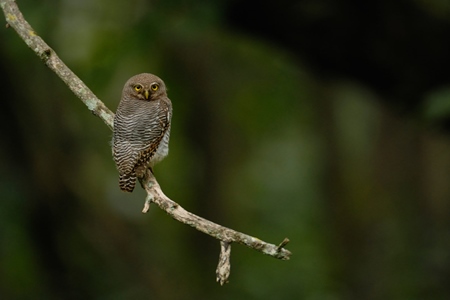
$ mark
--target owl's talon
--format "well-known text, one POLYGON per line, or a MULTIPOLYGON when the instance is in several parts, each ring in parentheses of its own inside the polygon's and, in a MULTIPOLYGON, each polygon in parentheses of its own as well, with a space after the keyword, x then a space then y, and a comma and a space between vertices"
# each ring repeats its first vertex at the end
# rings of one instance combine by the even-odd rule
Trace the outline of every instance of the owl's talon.
POLYGON ((150 207, 150 205, 153 200, 153 195, 150 193, 148 193, 146 198, 145 200, 144 207, 142 211, 143 213, 147 213, 150 207))

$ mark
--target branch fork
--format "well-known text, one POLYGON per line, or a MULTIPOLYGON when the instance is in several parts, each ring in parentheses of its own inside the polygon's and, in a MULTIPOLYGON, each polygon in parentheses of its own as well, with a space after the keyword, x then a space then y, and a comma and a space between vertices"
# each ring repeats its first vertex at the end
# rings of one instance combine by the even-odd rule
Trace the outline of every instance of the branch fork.
MULTIPOLYGON (((259 239, 212 222, 187 211, 177 203, 172 200, 165 195, 156 179, 151 171, 147 170, 143 178, 140 179, 141 183, 147 194, 142 212, 144 213, 148 212, 151 202, 157 205, 174 219, 192 227, 219 240, 220 242, 220 249, 219 262, 216 271, 216 281, 222 285, 228 282, 231 266, 230 259, 232 243, 239 243, 265 254, 281 260, 289 260, 291 252, 284 248, 290 240, 286 238, 278 245, 267 243, 259 239)), ((14 0, 0 0, 1 7, 4 12, 7 23, 6 28, 12 27, 18 33, 21 38, 38 56, 46 65, 64 81, 69 88, 87 107, 95 116, 98 116, 112 131, 114 115, 94 94, 64 63, 50 47, 36 33, 30 25, 23 17, 17 5, 14 0)))
POLYGON ((267 243, 259 239, 212 222, 187 211, 177 203, 172 200, 165 195, 155 177, 148 168, 145 175, 140 181, 147 194, 142 212, 144 213, 148 212, 151 202, 157 205, 173 218, 219 240, 221 248, 219 258, 219 262, 216 271, 216 280, 222 285, 228 282, 231 265, 230 261, 231 249, 231 243, 239 243, 263 253, 282 260, 288 260, 292 253, 284 248, 290 241, 286 237, 278 246, 267 243))

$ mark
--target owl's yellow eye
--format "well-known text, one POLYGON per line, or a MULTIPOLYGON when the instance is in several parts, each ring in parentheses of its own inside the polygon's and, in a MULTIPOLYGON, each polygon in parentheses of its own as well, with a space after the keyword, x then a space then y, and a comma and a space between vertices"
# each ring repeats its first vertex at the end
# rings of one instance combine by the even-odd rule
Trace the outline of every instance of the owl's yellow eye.
POLYGON ((151 85, 151 90, 153 91, 157 91, 159 89, 159 85, 155 83, 151 85))
POLYGON ((134 90, 137 92, 138 92, 142 91, 143 87, 142 85, 138 84, 134 86, 134 90))

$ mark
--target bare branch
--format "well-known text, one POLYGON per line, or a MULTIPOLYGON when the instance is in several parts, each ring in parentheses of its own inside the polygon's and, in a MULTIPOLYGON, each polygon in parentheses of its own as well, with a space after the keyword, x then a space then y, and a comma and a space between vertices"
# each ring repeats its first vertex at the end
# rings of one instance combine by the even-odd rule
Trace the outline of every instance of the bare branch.
POLYGON ((52 71, 58 75, 75 95, 82 100, 82 101, 94 115, 98 115, 112 131, 114 115, 94 94, 64 63, 57 55, 34 30, 24 18, 14 0, 1 0, 0 3, 7 22, 7 27, 12 27, 24 41, 52 71))
POLYGON ((225 227, 200 217, 187 211, 177 203, 170 199, 164 194, 154 176, 150 170, 147 170, 146 175, 141 181, 143 188, 147 191, 147 196, 143 211, 144 213, 148 212, 150 201, 156 204, 165 211, 173 218, 221 241, 230 243, 234 242, 239 243, 263 253, 283 260, 288 260, 291 254, 291 252, 283 248, 284 246, 289 240, 285 239, 279 246, 267 243, 259 239, 237 231, 225 227))
MULTIPOLYGON (((178 204, 170 199, 164 194, 155 178, 150 170, 147 170, 145 177, 141 179, 141 183, 147 194, 144 206, 143 213, 147 212, 152 202, 156 204, 174 219, 192 227, 219 240, 221 247, 219 262, 216 272, 218 282, 222 285, 227 282, 230 274, 230 266, 231 243, 239 243, 256 250, 264 254, 283 260, 288 260, 292 253, 284 248, 289 241, 286 237, 279 245, 269 244, 259 239, 217 224, 191 213, 187 211, 178 204)), ((112 130, 113 126, 114 115, 94 94, 62 61, 56 54, 36 33, 33 29, 23 17, 14 0, 0 0, 1 7, 4 12, 7 23, 6 28, 12 27, 24 41, 52 71, 58 75, 84 104, 85 104, 92 113, 102 119, 108 127, 112 130)))

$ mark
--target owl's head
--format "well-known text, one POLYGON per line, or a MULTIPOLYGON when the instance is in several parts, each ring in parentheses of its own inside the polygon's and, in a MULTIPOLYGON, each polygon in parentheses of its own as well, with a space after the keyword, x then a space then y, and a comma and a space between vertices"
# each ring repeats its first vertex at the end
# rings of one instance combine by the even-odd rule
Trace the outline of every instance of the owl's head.
POLYGON ((154 100, 159 99, 160 96, 167 96, 166 91, 166 87, 164 83, 160 78, 155 75, 148 73, 143 73, 134 76, 129 79, 125 85, 123 91, 123 96, 127 95, 134 99, 146 101, 150 101, 154 100))

